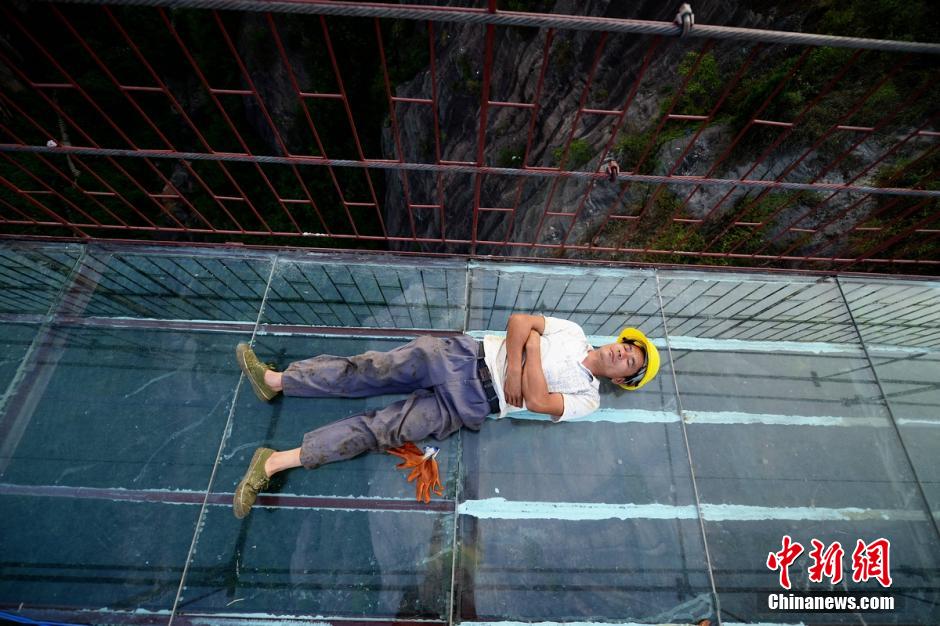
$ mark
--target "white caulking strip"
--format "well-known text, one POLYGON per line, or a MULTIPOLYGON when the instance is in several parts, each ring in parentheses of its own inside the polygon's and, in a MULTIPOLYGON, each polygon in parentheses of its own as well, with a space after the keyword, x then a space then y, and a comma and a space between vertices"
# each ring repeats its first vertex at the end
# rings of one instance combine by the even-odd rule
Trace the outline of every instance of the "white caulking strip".
POLYGON ((927 427, 940 426, 940 419, 933 419, 935 420, 927 419, 901 418, 897 420, 898 425, 909 426, 923 426, 927 427))
MULTIPOLYGON (((471 270, 480 270, 498 273, 509 273, 566 275, 582 277, 589 276, 607 276, 619 278, 641 278, 652 277, 656 270, 648 269, 625 268, 621 269, 592 266, 571 267, 563 265, 519 264, 494 264, 476 261, 469 261, 467 267, 471 270)), ((684 271, 673 272, 660 270, 659 275, 662 279, 670 281, 683 281, 704 283, 727 282, 746 284, 765 284, 790 283, 808 285, 818 282, 817 277, 793 275, 761 275, 732 273, 722 274, 707 274, 684 271)))
MULTIPOLYGON (((490 498, 459 502, 457 513, 483 519, 549 519, 571 521, 583 521, 613 519, 697 519, 697 514, 694 505, 568 502, 509 501, 504 498, 490 498)), ((927 518, 923 512, 916 510, 871 509, 853 507, 839 508, 809 507, 768 507, 733 504, 714 504, 702 503, 701 508, 705 521, 752 521, 775 520, 848 521, 871 520, 902 521, 923 521, 927 518)), ((377 510, 373 508, 337 508, 328 506, 306 507, 277 505, 278 509, 333 510, 344 512, 361 511, 371 513, 416 513, 441 514, 433 510, 377 510)), ((199 493, 186 490, 153 490, 142 490, 148 493, 199 493)), ((359 496, 347 498, 355 500, 389 500, 389 498, 359 496)), ((195 502, 171 502, 166 504, 194 506, 195 502)), ((209 502, 209 506, 231 506, 227 503, 218 504, 209 502)), ((130 499, 112 499, 116 501, 134 501, 130 499)), ((327 496, 308 496, 312 498, 327 496)))
MULTIPOLYGON (((593 521, 611 519, 627 520, 632 519, 698 519, 695 505, 639 504, 509 501, 503 498, 489 498, 458 503, 458 513, 481 519, 546 519, 566 521, 593 521)), ((839 508, 807 507, 769 507, 729 504, 703 504, 701 506, 703 518, 711 522, 728 521, 803 520, 814 521, 849 521, 872 520, 901 521, 923 521, 927 519, 923 512, 915 510, 868 509, 855 507, 839 508)))
POLYGON ((757 623, 751 622, 747 623, 743 623, 723 621, 722 623, 726 626, 805 626, 804 622, 790 623, 764 623, 766 622, 757 623))
MULTIPOLYGON (((488 622, 464 620, 458 623, 461 625, 472 626, 650 626, 649 623, 597 621, 587 622, 578 622, 574 621, 562 622, 531 622, 497 621, 488 622)), ((805 626, 802 622, 794 623, 746 623, 728 622, 722 622, 727 626, 805 626)), ((664 623, 656 622, 656 626, 692 626, 688 622, 682 623, 664 623)))
MULTIPOLYGON (((679 417, 676 413, 660 411, 653 411, 633 409, 600 408, 586 416, 571 420, 565 422, 600 422, 623 423, 679 423, 679 417)), ((506 415, 505 419, 515 419, 538 421, 552 421, 548 415, 523 410, 511 412, 506 415)), ((497 416, 489 416, 492 420, 502 419, 497 416)))
POLYGON ((742 424, 752 424, 802 426, 855 427, 889 427, 890 423, 888 417, 854 417, 789 415, 729 412, 683 411, 683 415, 685 423, 694 424, 712 424, 719 425, 742 424))
POLYGON ((872 344, 868 344, 867 347, 870 354, 889 356, 894 356, 900 354, 908 355, 915 357, 940 354, 940 349, 933 347, 918 347, 872 344))
MULTIPOLYGON (((684 423, 703 425, 762 425, 795 426, 887 428, 891 425, 888 417, 856 416, 817 416, 731 412, 683 411, 684 423)), ((664 423, 679 423, 679 416, 674 412, 630 409, 601 408, 586 416, 566 421, 564 423, 586 423, 590 422, 659 424, 664 423)), ((547 415, 524 410, 509 413, 503 418, 493 415, 488 418, 495 421, 501 419, 525 420, 550 422, 551 418, 547 415)), ((897 422, 899 426, 928 427, 940 426, 940 420, 900 418, 897 422)))
POLYGON ((514 273, 538 275, 549 275, 587 277, 610 277, 623 279, 632 278, 652 279, 654 275, 654 270, 626 269, 616 269, 590 266, 576 267, 549 265, 517 265, 487 264, 471 261, 468 265, 468 269, 485 271, 505 274, 514 273))
MULTIPOLYGON (((462 621, 458 624, 469 626, 649 626, 649 623, 644 624, 633 622, 602 622, 598 621, 586 622, 525 622, 503 621, 491 622, 469 621, 462 621)), ((657 622, 657 626, 690 626, 689 623, 680 624, 662 623, 657 622)))
MULTIPOLYGON (((649 626, 649 623, 621 622, 605 622, 601 621, 583 622, 576 622, 572 621, 566 622, 526 622, 504 621, 485 622, 477 621, 464 621, 459 622, 460 625, 473 626, 649 626)), ((727 626, 805 626, 803 622, 791 623, 746 623, 728 622, 722 622, 727 626)), ((668 623, 661 623, 657 622, 657 626, 690 626, 689 623, 676 624, 668 623)))
POLYGON ((873 520, 896 521, 926 521, 927 517, 922 511, 914 510, 871 509, 853 507, 837 508, 809 507, 770 507, 730 504, 713 504, 701 503, 703 518, 707 521, 717 522, 726 521, 756 521, 779 520, 822 521, 850 521, 873 520))
POLYGON ((674 350, 749 352, 820 354, 845 354, 863 357, 864 351, 860 345, 817 342, 777 341, 756 341, 746 340, 705 338, 685 336, 669 336, 669 346, 674 350))
POLYGON ((469 500, 458 503, 458 513, 482 519, 548 519, 577 521, 615 519, 696 519, 697 515, 694 505, 680 506, 661 504, 625 504, 509 501, 503 498, 489 498, 491 499, 469 500))

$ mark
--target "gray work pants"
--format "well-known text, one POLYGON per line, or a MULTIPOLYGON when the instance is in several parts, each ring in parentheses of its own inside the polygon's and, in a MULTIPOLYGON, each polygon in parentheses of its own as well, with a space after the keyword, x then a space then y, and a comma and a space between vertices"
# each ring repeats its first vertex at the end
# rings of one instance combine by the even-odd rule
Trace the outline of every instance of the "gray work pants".
POLYGON ((286 396, 320 397, 360 397, 397 393, 410 393, 409 397, 378 410, 371 410, 339 420, 305 434, 301 450, 301 463, 309 469, 323 464, 352 458, 366 451, 398 447, 409 441, 417 441, 432 435, 439 440, 448 437, 463 426, 478 431, 490 410, 477 370, 478 342, 469 336, 442 337, 423 336, 387 352, 370 351, 351 357, 324 355, 292 363, 283 373, 283 391, 286 396))

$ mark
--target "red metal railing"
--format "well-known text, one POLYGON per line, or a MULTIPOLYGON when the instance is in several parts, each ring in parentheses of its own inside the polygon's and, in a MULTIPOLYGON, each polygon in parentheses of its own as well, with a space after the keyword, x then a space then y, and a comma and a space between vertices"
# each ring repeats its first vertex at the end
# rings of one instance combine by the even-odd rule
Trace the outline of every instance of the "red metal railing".
POLYGON ((388 247, 404 252, 550 256, 611 262, 661 262, 938 273, 937 176, 937 45, 850 39, 699 25, 693 31, 702 45, 677 44, 678 27, 669 23, 500 11, 495 0, 470 8, 303 1, 249 6, 262 14, 247 28, 236 13, 207 8, 203 0, 187 0, 188 10, 44 3, 0 9, 14 46, 0 51, 13 88, 0 90, 0 105, 11 114, 0 120, 0 232, 9 237, 179 239, 320 247, 388 247), (350 21, 377 64, 375 78, 388 127, 364 126, 355 109, 373 96, 346 62, 350 21), (427 64, 408 89, 395 84, 390 53, 403 39, 387 27, 406 19, 424 39, 427 64), (537 38, 524 86, 511 93, 493 93, 515 67, 495 63, 497 46, 509 45, 520 28, 537 38), (290 13, 302 13, 324 49, 317 66, 332 89, 309 86, 309 68, 300 62, 285 23, 290 13), (596 105, 599 77, 615 60, 610 44, 629 37, 643 53, 628 67, 619 102, 596 105), (490 122, 506 110, 524 115, 512 161, 496 166, 489 155, 499 139, 490 122), (806 69, 822 45, 856 48, 823 76, 806 77, 806 69), (728 101, 739 101, 773 63, 782 68, 752 110, 729 112, 728 101), (728 139, 709 149, 714 159, 690 164, 707 129, 725 127, 728 139), (805 104, 780 120, 780 96, 798 79, 805 104), (482 68, 459 85, 444 77, 472 73, 472 61, 456 56, 451 34, 482 60, 482 68), (269 56, 268 67, 279 76, 277 94, 249 65, 259 49, 269 56), (702 63, 721 63, 722 82, 702 97, 702 63), (476 106, 465 113, 473 134, 454 123, 453 106, 470 90, 476 106), (584 57, 561 71, 563 52, 583 30, 584 57), (599 169, 609 155, 620 159, 622 172, 612 187, 599 169), (660 110, 647 115, 651 84, 664 93, 660 110), (682 76, 663 71, 693 48, 682 76), (573 93, 571 110, 552 111, 562 91, 573 93), (628 156, 622 142, 632 132, 639 150, 628 156), (337 107, 334 117, 316 113, 319 106, 337 107), (695 111, 682 110, 695 98, 703 100, 695 111), (705 192, 717 188, 717 200, 704 202, 705 192), (287 109, 293 110, 293 127, 283 121, 287 109), (417 138, 413 121, 427 121, 417 138), (843 109, 831 112, 835 92, 843 109), (227 74, 207 60, 224 61, 227 74), (749 42, 730 49, 725 40, 749 42), (777 44, 801 45, 795 53, 777 44), (261 149, 255 133, 270 140, 261 149))

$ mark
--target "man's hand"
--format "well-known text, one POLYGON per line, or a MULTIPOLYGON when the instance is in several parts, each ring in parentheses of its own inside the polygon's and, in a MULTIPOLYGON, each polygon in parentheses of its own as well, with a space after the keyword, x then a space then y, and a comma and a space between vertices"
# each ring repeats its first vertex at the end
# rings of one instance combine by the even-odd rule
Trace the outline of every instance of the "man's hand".
POLYGON ((522 383, 524 372, 522 359, 527 341, 532 333, 540 334, 544 329, 544 318, 540 316, 535 316, 523 314, 512 314, 507 324, 506 347, 507 360, 503 387, 504 397, 508 405, 522 407, 525 399, 522 383))
MULTIPOLYGON (((507 368, 503 387, 504 389, 504 394, 507 404, 517 407, 522 407, 525 400, 523 390, 523 374, 524 368, 521 367, 517 368, 507 368)), ((537 331, 533 329, 529 333, 524 345, 527 363, 530 358, 540 358, 540 342, 541 334, 537 331)))
MULTIPOLYGON (((524 367, 517 368, 507 368, 504 384, 504 395, 507 403, 513 406, 522 407, 525 400, 523 389, 523 385, 524 367)), ((540 343, 541 335, 537 330, 531 329, 525 341, 524 348, 527 364, 531 358, 540 359, 540 343)))
POLYGON ((515 370, 507 370, 504 382, 504 394, 507 404, 517 407, 523 407, 522 378, 522 368, 515 370))
POLYGON ((549 392, 542 367, 541 356, 541 334, 532 330, 525 342, 526 361, 523 373, 523 392, 527 409, 534 412, 550 414, 555 422, 564 412, 564 402, 562 394, 549 392))

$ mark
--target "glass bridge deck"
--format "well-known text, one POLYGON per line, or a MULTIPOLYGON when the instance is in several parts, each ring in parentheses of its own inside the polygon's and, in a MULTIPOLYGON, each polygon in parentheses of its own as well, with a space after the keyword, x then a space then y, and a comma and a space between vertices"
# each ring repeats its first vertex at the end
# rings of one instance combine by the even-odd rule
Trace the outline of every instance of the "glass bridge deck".
POLYGON ((940 283, 864 277, 817 278, 799 275, 507 264, 380 256, 179 248, 7 243, 0 246, 0 393, 0 608, 10 614, 69 623, 177 624, 386 623, 699 623, 940 624, 940 283), (393 399, 279 399, 266 406, 255 398, 232 358, 236 342, 253 340, 260 357, 281 364, 320 353, 345 354, 392 347, 420 333, 500 332, 513 310, 573 319, 596 343, 605 343, 625 325, 639 327, 658 343, 664 362, 659 376, 639 393, 604 391, 601 410, 582 421, 556 424, 533 415, 487 422, 480 432, 463 431, 437 445, 445 495, 424 506, 388 454, 370 453, 344 463, 281 474, 246 520, 233 518, 230 497, 255 447, 295 448, 306 430, 393 399), (767 596, 775 593, 891 596, 896 608, 879 612, 770 611, 767 596), (890 540, 890 588, 875 576, 855 582, 852 552, 881 538, 890 540), (810 581, 812 540, 844 547, 843 580, 810 581), (806 549, 788 568, 793 590, 787 593, 766 561, 787 535, 806 549))

